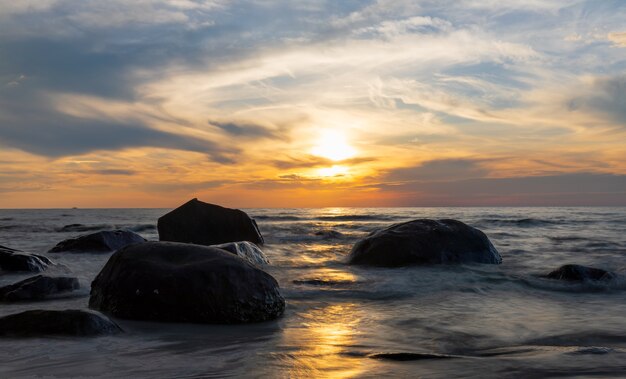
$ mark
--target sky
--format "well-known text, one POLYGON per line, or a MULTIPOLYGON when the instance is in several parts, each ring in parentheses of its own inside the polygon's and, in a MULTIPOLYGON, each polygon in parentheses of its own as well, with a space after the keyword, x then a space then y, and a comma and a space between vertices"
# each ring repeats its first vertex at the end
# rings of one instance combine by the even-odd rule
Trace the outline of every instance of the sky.
POLYGON ((193 198, 232 207, 519 206, 626 205, 626 0, 583 1, 559 0, 352 1, 92 0, 0 0, 0 208, 129 207, 173 207, 193 198))

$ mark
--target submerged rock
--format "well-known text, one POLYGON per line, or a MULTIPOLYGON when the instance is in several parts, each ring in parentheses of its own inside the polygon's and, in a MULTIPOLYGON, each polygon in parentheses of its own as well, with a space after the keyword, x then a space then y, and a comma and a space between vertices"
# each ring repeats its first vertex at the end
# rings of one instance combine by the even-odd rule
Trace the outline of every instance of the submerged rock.
POLYGON ((258 265, 269 264, 269 261, 263 252, 259 247, 252 243, 247 241, 241 241, 237 242, 231 242, 223 244, 217 245, 212 245, 212 247, 221 248, 219 249, 225 250, 244 259, 253 264, 258 265))
POLYGON ((41 300, 56 294, 75 290, 79 288, 79 283, 77 278, 71 277, 53 277, 38 275, 10 285, 0 288, 0 301, 9 302, 27 300, 41 300))
POLYGON ((107 335, 122 332, 121 328, 116 324, 105 316, 97 312, 86 310, 32 310, 6 316, 0 318, 0 336, 36 337, 43 336, 90 336, 107 335))
POLYGON ((160 240, 167 241, 189 243, 204 245, 215 245, 229 242, 248 241, 261 246, 264 242, 255 221, 244 212, 240 210, 226 208, 216 205, 202 202, 195 198, 159 218, 157 226, 160 240))
POLYGON ((2 246, 0 246, 0 269, 6 271, 21 271, 40 272, 46 270, 50 265, 54 265, 52 261, 46 257, 39 255, 26 253, 22 251, 2 246))
POLYGON ((89 306, 121 318, 173 322, 214 323, 239 323, 265 321, 279 317, 284 312, 285 302, 279 291, 278 283, 271 275, 229 252, 215 247, 167 242, 147 242, 142 244, 128 246, 114 253, 92 284, 89 306))
POLYGON ((503 259, 484 233, 477 229, 455 220, 440 220, 418 219, 412 221, 392 225, 387 228, 373 232, 355 244, 347 259, 349 264, 389 267, 422 264, 484 263, 489 264, 499 264, 503 259))
POLYGON ((49 253, 68 252, 74 253, 83 252, 109 252, 114 251, 131 244, 142 243, 146 241, 143 237, 129 230, 113 230, 111 231, 102 231, 64 240, 48 251, 49 253))
POLYGON ((616 274, 602 269, 593 268, 585 266, 572 264, 568 264, 560 267, 546 275, 547 278, 551 279, 571 281, 598 281, 611 280, 616 277, 616 274))

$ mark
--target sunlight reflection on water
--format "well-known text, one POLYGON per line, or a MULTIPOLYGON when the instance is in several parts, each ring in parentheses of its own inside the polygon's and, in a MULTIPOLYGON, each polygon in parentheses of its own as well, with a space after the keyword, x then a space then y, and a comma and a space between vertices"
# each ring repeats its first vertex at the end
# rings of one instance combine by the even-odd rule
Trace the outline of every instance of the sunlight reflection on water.
POLYGON ((359 334, 359 327, 362 317, 362 309, 353 303, 341 303, 312 309, 307 312, 297 314, 294 320, 297 324, 285 329, 282 344, 294 353, 285 356, 289 377, 319 377, 350 378, 357 377, 366 370, 368 365, 366 361, 354 359, 344 354, 349 347, 354 345, 356 338, 359 334))

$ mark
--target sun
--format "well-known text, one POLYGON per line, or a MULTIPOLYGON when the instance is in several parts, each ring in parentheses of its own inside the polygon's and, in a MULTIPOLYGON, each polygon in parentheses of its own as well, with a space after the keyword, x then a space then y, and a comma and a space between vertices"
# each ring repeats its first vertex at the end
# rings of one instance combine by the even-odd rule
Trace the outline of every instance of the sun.
POLYGON ((351 146, 350 146, 344 133, 334 130, 327 130, 322 132, 315 146, 311 150, 311 154, 321 157, 329 159, 333 161, 340 161, 351 158, 356 154, 356 150, 351 146))

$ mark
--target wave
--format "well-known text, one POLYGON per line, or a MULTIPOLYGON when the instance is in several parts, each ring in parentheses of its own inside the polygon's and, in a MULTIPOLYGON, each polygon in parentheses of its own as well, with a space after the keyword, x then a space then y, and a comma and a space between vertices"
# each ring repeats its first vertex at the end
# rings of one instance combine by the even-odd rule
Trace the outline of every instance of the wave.
POLYGON ((489 218, 479 219, 476 223, 482 223, 499 225, 506 226, 530 227, 534 227, 552 225, 556 225, 566 223, 571 221, 549 220, 532 218, 510 219, 489 218))
POLYGON ((540 277, 525 279, 518 279, 526 286, 536 289, 559 292, 582 293, 605 292, 623 291, 626 290, 626 278, 623 276, 618 274, 614 277, 607 280, 591 280, 576 282, 548 279, 540 277))
POLYGON ((83 224, 69 224, 55 230, 58 232, 85 232, 106 230, 121 229, 129 230, 135 232, 142 232, 156 230, 156 225, 152 224, 123 225, 99 224, 87 225, 83 224))
POLYGON ((306 218, 303 218, 295 216, 274 216, 264 215, 261 215, 252 217, 257 220, 280 221, 295 221, 306 220, 306 218))
POLYGON ((156 225, 152 224, 138 224, 140 225, 136 225, 125 228, 126 229, 139 233, 139 232, 152 231, 156 230, 157 229, 156 225))
POLYGON ((608 354, 616 351, 614 349, 606 347, 590 346, 592 347, 582 347, 576 350, 569 353, 569 354, 576 355, 601 355, 608 354))
MULTIPOLYGON (((525 228, 559 225, 587 225, 597 223, 596 220, 573 218, 567 218, 559 217, 550 219, 540 218, 518 218, 514 219, 504 218, 481 218, 476 220, 474 224, 505 226, 515 226, 525 228)), ((611 223, 615 223, 612 220, 611 223)))
POLYGON ((10 225, 4 225, 0 226, 0 231, 10 231, 15 232, 13 231, 29 232, 36 233, 49 231, 48 229, 39 225, 23 224, 19 225, 14 224, 10 225))
POLYGON ((95 231, 111 229, 115 229, 115 226, 106 224, 89 225, 79 224, 68 224, 56 230, 59 232, 78 232, 95 231))
POLYGON ((370 215, 348 214, 343 215, 327 216, 302 216, 280 215, 263 215, 253 216, 253 218, 257 220, 278 221, 386 221, 395 220, 397 217, 386 215, 370 215))
POLYGON ((555 242, 560 243, 568 242, 573 241, 588 241, 591 239, 587 237, 588 238, 577 236, 548 236, 548 239, 555 242))
POLYGON ((0 221, 11 221, 15 219, 12 217, 3 217, 5 218, 0 218, 0 221))
POLYGON ((354 300, 361 301, 385 301, 402 300, 414 298, 415 294, 409 292, 397 291, 371 291, 348 289, 335 288, 332 286, 312 286, 316 289, 303 290, 301 291, 292 289, 285 291, 286 297, 293 300, 318 300, 329 297, 333 298, 354 300))
POLYGON ((601 345, 605 345, 622 344, 626 343, 626 335, 610 333, 599 331, 581 331, 579 332, 560 334, 537 338, 526 341, 525 344, 529 345, 546 346, 580 346, 591 347, 601 345))
POLYGON ((447 359, 460 358, 455 356, 439 354, 429 353, 403 352, 386 352, 382 353, 376 353, 365 355, 369 358, 382 360, 401 361, 431 360, 436 359, 447 359))
POLYGON ((619 243, 608 241, 589 241, 585 246, 588 248, 601 250, 605 249, 609 249, 613 250, 621 248, 621 244, 619 243))
POLYGON ((319 236, 323 239, 339 239, 344 237, 346 236, 342 233, 338 231, 325 229, 326 230, 319 230, 313 233, 315 236, 319 236))
POLYGON ((328 279, 313 278, 309 279, 301 279, 293 280, 292 283, 300 285, 320 286, 325 287, 341 287, 353 285, 357 282, 356 281, 350 280, 338 280, 328 279))
POLYGON ((313 219, 324 221, 387 221, 396 219, 392 216, 382 215, 339 215, 335 216, 318 216, 313 219))

